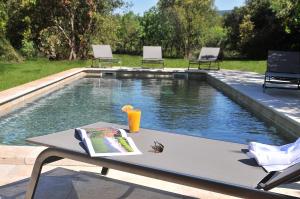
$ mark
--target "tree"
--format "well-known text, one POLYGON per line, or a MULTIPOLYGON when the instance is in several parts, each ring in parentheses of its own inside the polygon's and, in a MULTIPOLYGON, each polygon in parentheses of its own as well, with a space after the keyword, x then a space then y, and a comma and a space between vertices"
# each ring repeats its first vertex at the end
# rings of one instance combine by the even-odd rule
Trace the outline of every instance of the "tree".
POLYGON ((7 29, 7 25, 9 18, 7 5, 7 1, 6 4, 4 1, 0 1, 0 60, 12 62, 11 61, 21 62, 23 58, 18 54, 12 46, 10 42, 7 40, 6 35, 7 29))
POLYGON ((153 7, 144 13, 141 24, 143 28, 143 34, 142 41, 143 45, 162 45, 162 39, 163 35, 162 24, 161 15, 159 11, 156 7, 153 7))
POLYGON ((288 46, 283 46, 290 49, 299 51, 300 49, 300 1, 296 0, 274 0, 272 1, 271 2, 271 7, 275 13, 277 18, 282 21, 283 24, 285 29, 288 46))
POLYGON ((201 37, 205 29, 212 25, 212 18, 215 17, 214 2, 211 0, 204 0, 200 1, 196 0, 180 0, 175 3, 175 8, 180 15, 180 22, 184 40, 185 52, 185 57, 189 57, 192 49, 201 45, 201 37))
POLYGON ((35 4, 35 0, 8 0, 6 4, 7 6, 8 16, 8 20, 6 28, 7 28, 7 37, 15 48, 19 50, 23 47, 23 43, 32 41, 31 32, 31 22, 33 9, 35 4))
POLYGON ((143 32, 142 33, 142 28, 140 22, 139 16, 136 16, 133 12, 129 12, 119 17, 119 21, 120 27, 118 31, 119 42, 119 51, 123 53, 125 52, 128 53, 134 53, 136 54, 141 52, 141 39, 143 32))
POLYGON ((241 55, 247 57, 247 58, 264 59, 266 58, 268 50, 286 50, 291 49, 291 43, 294 41, 289 38, 291 37, 286 34, 285 30, 284 25, 281 20, 277 18, 275 13, 271 7, 271 0, 247 0, 245 6, 241 8, 237 8, 230 14, 225 16, 224 23, 225 28, 228 30, 227 49, 231 50, 235 50, 241 53, 241 55))
POLYGON ((271 7, 274 11, 275 12, 277 17, 283 21, 285 26, 286 26, 286 32, 289 33, 294 30, 295 30, 299 31, 300 19, 300 1, 298 0, 274 0, 272 1, 271 2, 271 7))
POLYGON ((47 42, 47 40, 43 40, 44 36, 42 35, 53 35, 51 36, 60 35, 54 39, 59 41, 54 43, 59 44, 51 48, 54 48, 58 46, 68 49, 68 56, 64 51, 62 55, 54 55, 63 58, 68 57, 69 60, 79 58, 84 58, 88 56, 89 45, 91 42, 91 36, 95 34, 96 26, 99 21, 99 15, 104 16, 110 16, 112 10, 122 5, 122 0, 75 0, 71 1, 67 0, 57 0, 49 1, 37 0, 35 14, 35 22, 36 27, 35 32, 39 35, 41 35, 42 42, 47 42), (47 12, 47 15, 43 14, 47 12))
POLYGON ((236 51, 240 50, 239 44, 240 40, 240 24, 242 23, 244 16, 245 11, 245 7, 240 7, 242 8, 235 7, 232 11, 226 14, 225 15, 223 19, 223 25, 226 30, 227 34, 225 41, 225 46, 227 50, 236 50, 236 51))
POLYGON ((5 3, 3 2, 5 1, 0 1, 0 33, 2 36, 5 35, 6 29, 6 25, 8 20, 7 7, 5 3))
POLYGON ((159 0, 156 7, 154 7, 147 11, 142 18, 141 23, 143 30, 143 34, 142 41, 143 45, 159 45, 163 47, 164 56, 179 57, 184 56, 188 58, 193 50, 199 49, 206 44, 216 45, 220 41, 216 42, 214 41, 219 40, 224 37, 223 30, 221 26, 221 22, 218 17, 212 0, 199 1, 195 0, 159 0))

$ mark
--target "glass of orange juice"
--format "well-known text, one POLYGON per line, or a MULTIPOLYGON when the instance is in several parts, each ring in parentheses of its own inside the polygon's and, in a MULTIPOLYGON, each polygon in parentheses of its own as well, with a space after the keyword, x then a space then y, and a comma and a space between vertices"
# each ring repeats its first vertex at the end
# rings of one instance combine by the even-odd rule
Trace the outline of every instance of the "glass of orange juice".
POLYGON ((137 109, 132 109, 127 111, 128 119, 129 130, 131 133, 135 133, 139 131, 140 125, 141 114, 141 110, 137 109))

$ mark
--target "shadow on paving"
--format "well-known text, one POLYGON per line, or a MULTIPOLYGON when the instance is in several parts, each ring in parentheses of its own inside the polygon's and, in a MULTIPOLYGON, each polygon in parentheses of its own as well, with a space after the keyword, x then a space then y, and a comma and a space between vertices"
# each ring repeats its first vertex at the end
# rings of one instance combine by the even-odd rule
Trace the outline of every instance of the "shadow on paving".
MULTIPOLYGON (((93 173, 82 171, 78 172, 62 168, 56 168, 42 175, 39 182, 35 198, 40 199, 87 199, 91 198, 112 199, 120 199, 124 198, 129 199, 161 199, 159 198, 168 199, 172 199, 185 198, 192 199, 194 198, 160 190, 129 183, 100 176, 93 173)), ((18 199, 24 198, 29 179, 25 179, 0 187, 0 199, 18 199)))

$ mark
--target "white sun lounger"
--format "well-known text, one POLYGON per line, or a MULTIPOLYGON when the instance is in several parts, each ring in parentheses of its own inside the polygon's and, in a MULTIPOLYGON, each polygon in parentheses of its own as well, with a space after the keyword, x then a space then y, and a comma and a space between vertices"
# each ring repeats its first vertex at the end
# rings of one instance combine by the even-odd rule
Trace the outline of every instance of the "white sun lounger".
POLYGON ((220 48, 216 47, 202 47, 198 58, 197 60, 189 60, 189 63, 188 70, 190 69, 190 65, 193 64, 198 64, 198 69, 204 69, 203 68, 201 68, 201 64, 205 64, 208 65, 208 68, 204 68, 206 69, 211 69, 211 66, 213 62, 217 63, 217 69, 219 70, 220 68, 218 58, 220 50, 220 48))
POLYGON ((101 67, 101 62, 111 63, 115 63, 119 62, 119 59, 113 58, 111 47, 110 45, 92 45, 93 52, 92 67, 95 67, 94 62, 98 60, 101 67))
POLYGON ((142 65, 146 63, 155 63, 162 64, 163 68, 164 66, 164 59, 162 57, 162 51, 161 46, 144 46, 143 49, 143 54, 142 65))

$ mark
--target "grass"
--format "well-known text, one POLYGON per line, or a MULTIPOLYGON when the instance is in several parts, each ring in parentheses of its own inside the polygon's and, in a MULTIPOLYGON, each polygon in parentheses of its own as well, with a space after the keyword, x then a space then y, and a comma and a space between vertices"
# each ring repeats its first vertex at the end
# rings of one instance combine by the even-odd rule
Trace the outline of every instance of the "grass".
MULTIPOLYGON (((33 60, 29 60, 22 63, 8 63, 0 62, 0 91, 38 79, 53 74, 66 70, 73 68, 80 67, 90 67, 91 63, 91 60, 62 61, 48 61, 48 59, 42 58, 33 60)), ((240 60, 227 60, 220 63, 220 67, 223 69, 237 70, 246 71, 251 71, 263 74, 266 68, 266 61, 240 60)), ((116 65, 118 65, 133 67, 141 67, 141 56, 125 55, 115 55, 115 57, 120 59, 121 63, 116 65)), ((165 67, 176 68, 187 68, 188 64, 188 60, 180 59, 165 59, 165 67)), ((151 66, 158 66, 156 65, 148 65, 151 66)), ((195 64, 194 67, 198 67, 195 64)))
MULTIPOLYGON (((258 61, 254 60, 225 60, 220 63, 220 67, 223 69, 235 70, 256 72, 262 74, 265 72, 266 68, 266 60, 260 60, 258 61)), ((141 65, 141 57, 137 56, 127 55, 117 55, 115 56, 121 60, 122 60, 121 65, 126 66, 136 67, 140 67, 141 65)), ((165 67, 174 68, 187 68, 188 64, 188 60, 182 59, 165 59, 165 67)), ((197 68, 197 64, 192 66, 193 67, 197 68)), ((158 65, 154 65, 152 66, 156 66, 158 65)))

